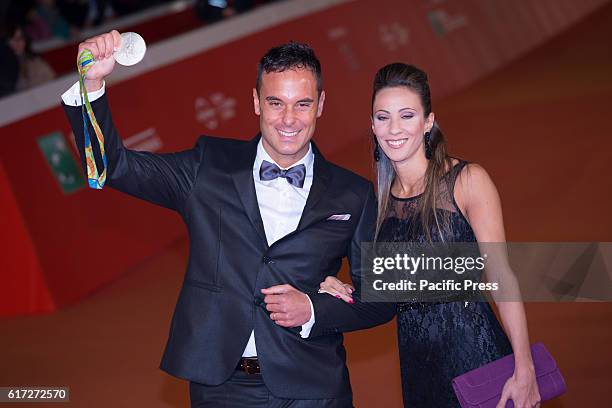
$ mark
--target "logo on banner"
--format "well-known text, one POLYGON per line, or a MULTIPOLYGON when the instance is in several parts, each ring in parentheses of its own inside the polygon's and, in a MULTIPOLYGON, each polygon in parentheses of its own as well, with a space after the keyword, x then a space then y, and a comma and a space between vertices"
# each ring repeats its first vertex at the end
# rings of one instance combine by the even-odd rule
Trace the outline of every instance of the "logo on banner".
POLYGON ((139 151, 155 152, 161 150, 163 146, 163 143, 157 132, 155 128, 148 128, 143 131, 137 133, 123 140, 124 146, 129 149, 139 151))
POLYGON ((72 193, 86 186, 81 170, 69 148, 64 136, 61 132, 55 132, 48 135, 44 136, 38 138, 37 143, 63 193, 68 194, 72 193))
POLYGON ((230 120, 236 116, 236 99, 226 96, 221 92, 211 94, 208 98, 202 97, 197 97, 195 100, 194 105, 196 120, 211 130, 217 129, 221 123, 230 120))
POLYGON ((467 18, 463 15, 458 14, 450 16, 445 10, 433 10, 428 13, 428 18, 432 27, 434 31, 438 36, 442 37, 451 32, 461 28, 468 24, 467 18))
POLYGON ((379 27, 379 37, 382 44, 390 51, 394 51, 408 44, 409 40, 409 29, 397 22, 394 22, 389 24, 381 24, 379 27))
POLYGON ((348 67, 353 71, 358 71, 360 68, 360 64, 356 56, 350 43, 350 39, 348 37, 349 32, 347 28, 343 26, 337 26, 329 29, 328 34, 328 38, 335 43, 337 48, 348 67))

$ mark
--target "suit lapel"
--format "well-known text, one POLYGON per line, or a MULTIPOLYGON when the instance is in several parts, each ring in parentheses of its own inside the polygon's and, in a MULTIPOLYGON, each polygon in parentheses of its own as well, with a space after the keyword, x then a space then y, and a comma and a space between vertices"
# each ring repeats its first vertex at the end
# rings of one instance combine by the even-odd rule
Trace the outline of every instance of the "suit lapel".
POLYGON ((234 184, 247 215, 255 229, 267 246, 267 241, 257 199, 253 177, 253 166, 257 151, 257 145, 261 136, 258 135, 248 143, 241 146, 237 152, 237 156, 231 163, 235 163, 235 167, 230 171, 234 184))
MULTIPOLYGON (((253 166, 257 151, 257 145, 261 136, 258 135, 248 143, 241 146, 237 151, 235 160, 231 162, 236 164, 230 171, 234 184, 246 213, 253 226, 264 242, 268 247, 265 231, 258 204, 253 177, 253 166)), ((320 152, 316 145, 312 142, 313 150, 315 155, 313 169, 313 182, 303 211, 298 226, 294 232, 287 235, 292 235, 305 228, 313 222, 318 221, 317 214, 313 209, 324 196, 329 186, 332 177, 332 173, 330 165, 320 152)))
POLYGON ((302 230, 313 222, 317 220, 316 212, 312 211, 313 209, 325 194, 329 186, 331 178, 331 169, 329 164, 312 141, 313 150, 315 154, 313 169, 313 182, 303 211, 297 228, 295 232, 302 230))

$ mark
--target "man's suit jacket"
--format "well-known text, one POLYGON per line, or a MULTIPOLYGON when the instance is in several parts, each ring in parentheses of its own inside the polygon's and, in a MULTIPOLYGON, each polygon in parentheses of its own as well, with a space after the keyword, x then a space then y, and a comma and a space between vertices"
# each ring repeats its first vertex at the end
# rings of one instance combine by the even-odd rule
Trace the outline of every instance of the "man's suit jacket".
MULTIPOLYGON (((190 240, 190 254, 187 269, 172 320, 167 344, 161 363, 161 369, 175 376, 203 384, 216 385, 224 382, 232 375, 253 329, 264 382, 276 397, 296 399, 339 398, 351 393, 341 331, 365 328, 391 320, 394 310, 386 305, 360 303, 347 305, 329 295, 316 293, 320 283, 327 275, 337 275, 343 257, 348 255, 354 280, 358 283, 360 263, 360 242, 371 240, 376 214, 375 196, 370 182, 325 160, 316 147, 313 184, 297 229, 268 247, 257 201, 252 172, 259 136, 249 142, 202 136, 191 150, 167 154, 130 151, 124 147, 113 124, 107 98, 103 96, 91 104, 104 135, 108 166, 107 185, 123 192, 178 212, 186 224, 190 240), (286 283, 310 295, 314 305, 316 322, 308 339, 300 338, 299 328, 288 329, 278 326, 270 319, 260 289, 286 283), (351 214, 348 220, 328 220, 330 215, 351 214)), ((83 126, 81 109, 64 105, 83 162, 83 126)), ((99 165, 102 161, 94 141, 94 151, 99 165)))

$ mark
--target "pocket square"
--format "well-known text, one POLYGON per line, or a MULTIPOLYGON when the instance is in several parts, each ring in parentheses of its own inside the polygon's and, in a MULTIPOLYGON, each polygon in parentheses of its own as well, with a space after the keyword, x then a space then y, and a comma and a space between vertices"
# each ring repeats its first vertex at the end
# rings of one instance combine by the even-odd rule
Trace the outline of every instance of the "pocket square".
POLYGON ((350 219, 351 215, 349 214, 336 214, 328 217, 327 220, 344 221, 346 221, 350 219))

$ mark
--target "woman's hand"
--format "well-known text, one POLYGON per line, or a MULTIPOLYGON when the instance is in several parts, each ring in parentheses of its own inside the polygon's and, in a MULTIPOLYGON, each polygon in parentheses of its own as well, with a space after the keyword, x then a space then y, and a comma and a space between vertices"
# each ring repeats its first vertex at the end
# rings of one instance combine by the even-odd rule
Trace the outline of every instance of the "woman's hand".
POLYGON ((513 376, 508 379, 503 389, 501 398, 496 408, 505 408, 508 400, 512 400, 515 408, 539 408, 541 399, 536 379, 534 369, 517 372, 515 369, 513 376))
POLYGON ((348 303, 354 303, 354 300, 352 298, 352 293, 354 292, 354 288, 351 284, 344 283, 338 279, 332 276, 328 276, 322 283, 321 281, 319 293, 324 292, 343 300, 348 303))

